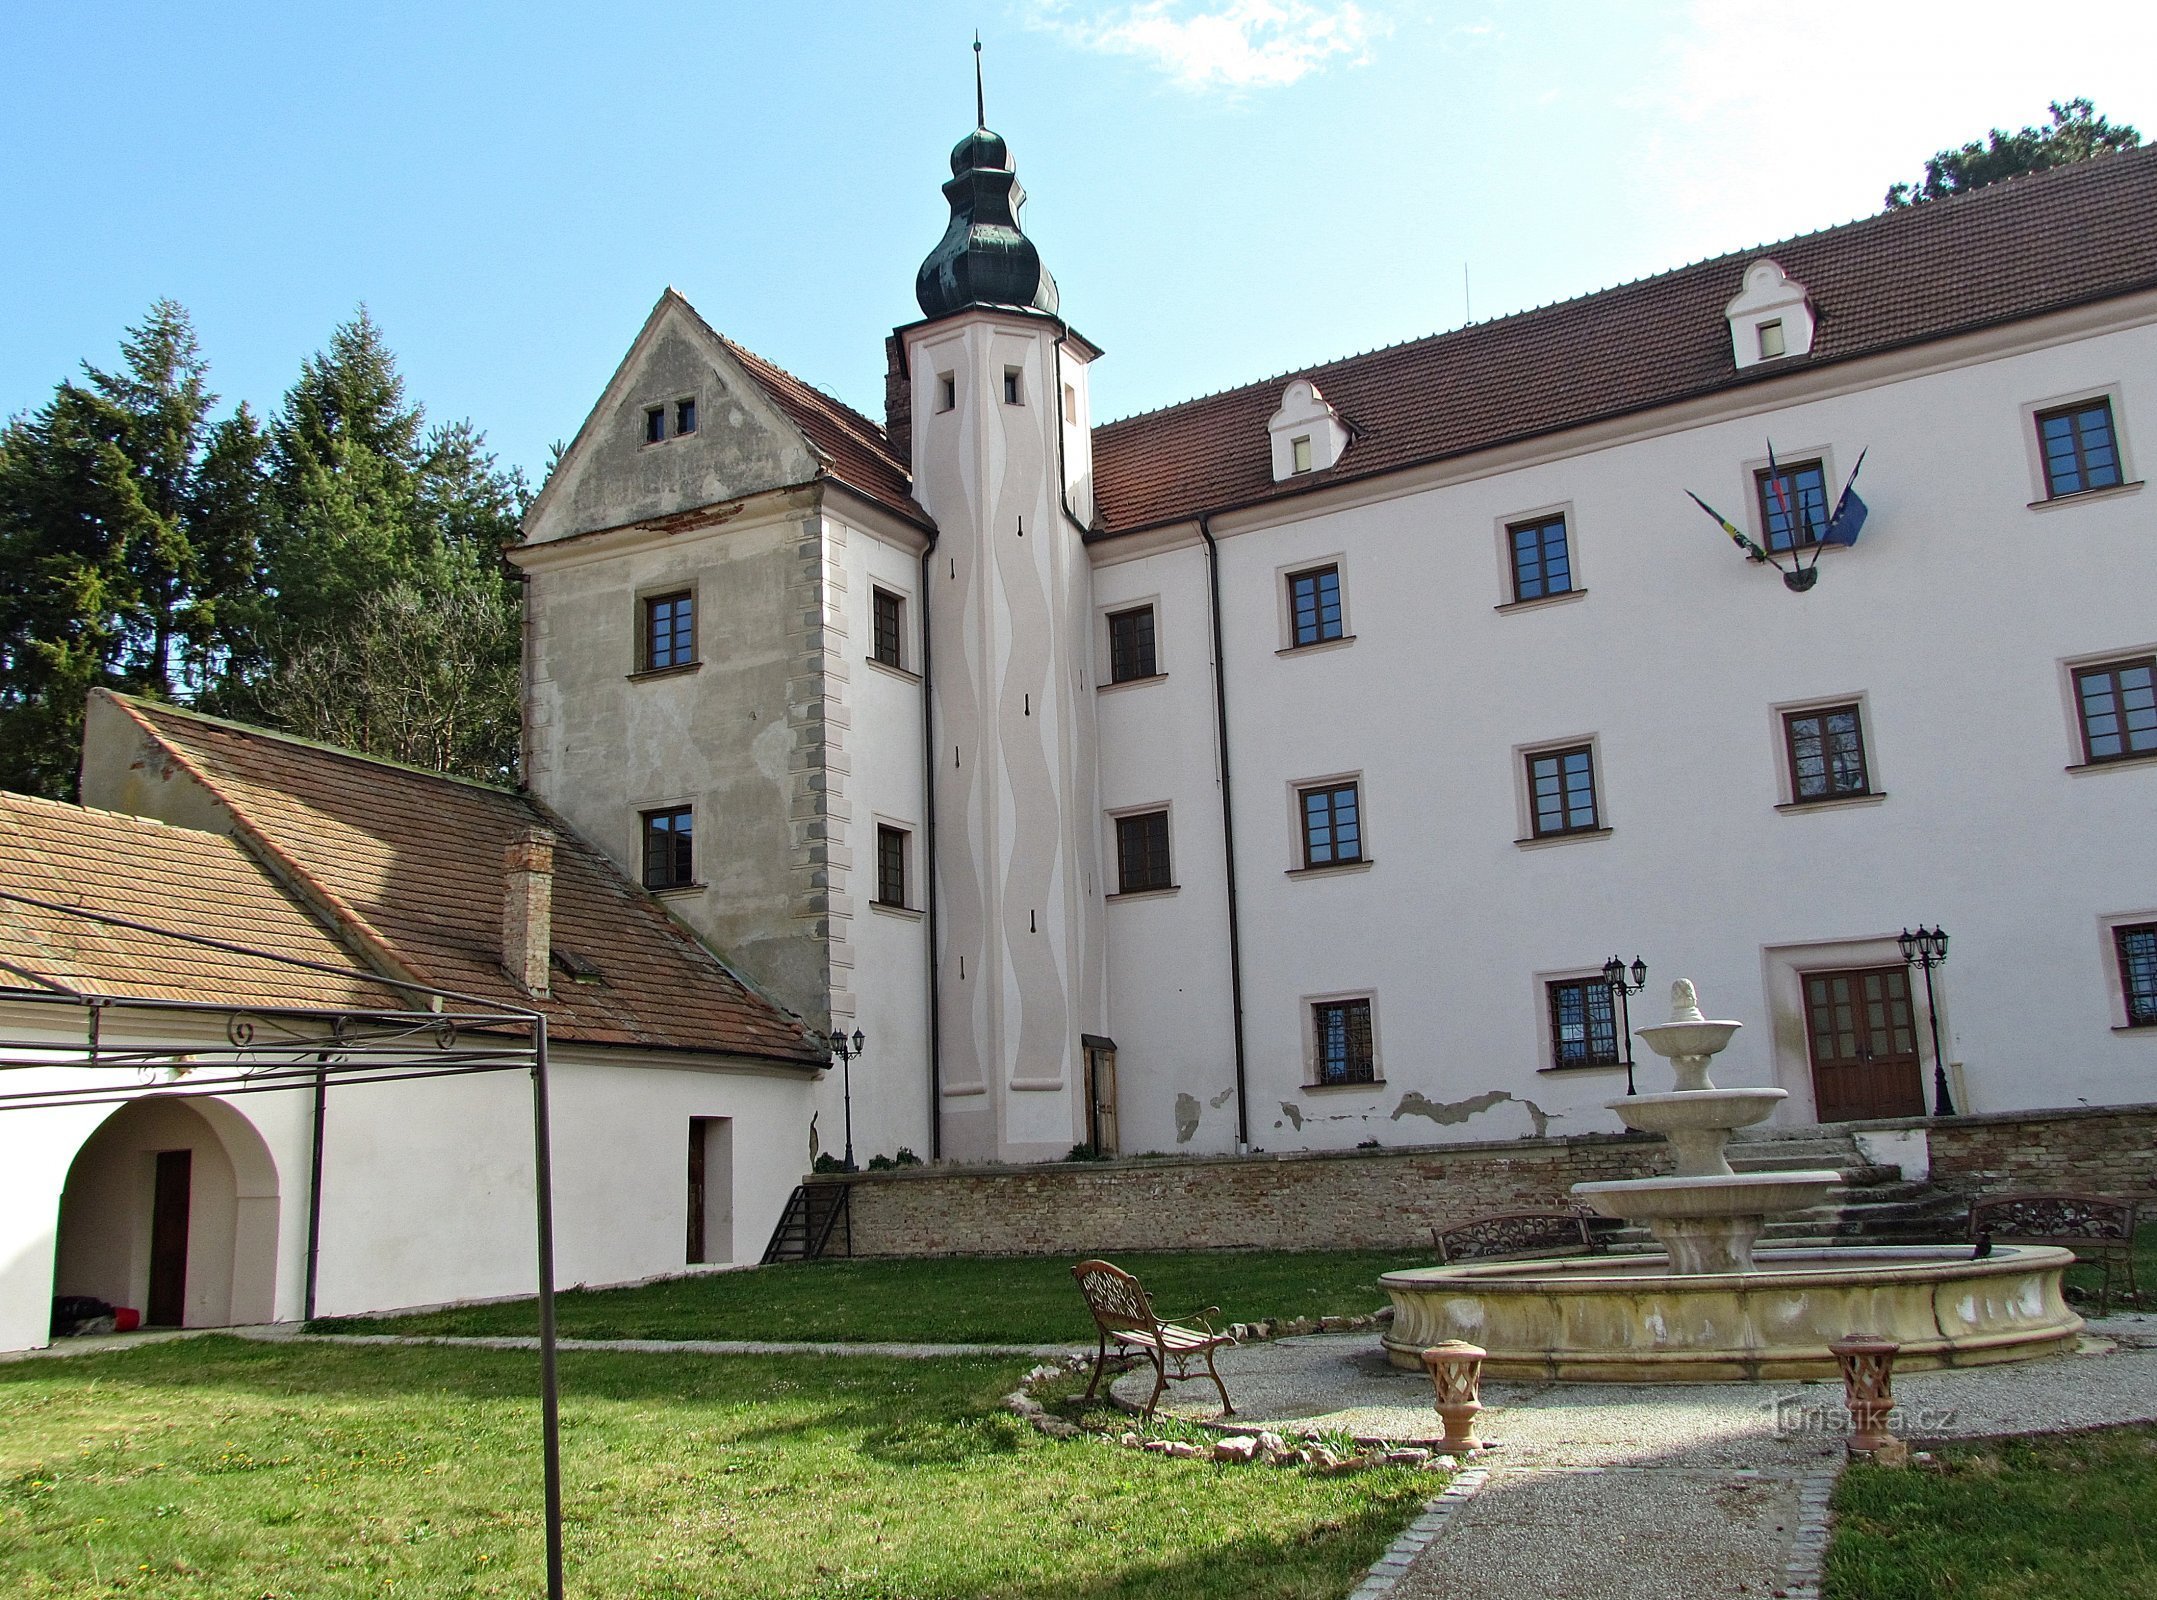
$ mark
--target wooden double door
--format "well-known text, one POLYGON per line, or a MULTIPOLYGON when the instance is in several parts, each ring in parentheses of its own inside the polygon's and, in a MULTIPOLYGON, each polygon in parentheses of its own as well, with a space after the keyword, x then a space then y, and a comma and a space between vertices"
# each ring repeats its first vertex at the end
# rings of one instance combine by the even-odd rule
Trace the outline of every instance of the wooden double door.
POLYGON ((1900 965, 1807 973, 1804 977, 1806 1024, 1818 1120, 1824 1122, 1924 1115, 1926 1106, 1908 969, 1900 965))

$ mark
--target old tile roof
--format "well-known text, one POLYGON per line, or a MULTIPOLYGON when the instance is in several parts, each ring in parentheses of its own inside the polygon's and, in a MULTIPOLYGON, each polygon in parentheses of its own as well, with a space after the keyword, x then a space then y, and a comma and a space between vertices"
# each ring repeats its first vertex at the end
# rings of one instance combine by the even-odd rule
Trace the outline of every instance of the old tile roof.
POLYGON ((891 449, 884 429, 856 411, 730 339, 714 334, 807 438, 833 478, 912 521, 929 526, 929 515, 912 497, 910 473, 891 449))
POLYGON ((301 1007, 402 1009, 411 1003, 371 980, 371 970, 271 878, 241 845, 226 836, 0 791, 0 892, 160 928, 172 928, 343 970, 319 973, 8 899, 0 899, 0 985, 136 998, 301 1007))
POLYGON ((1433 461, 1780 376, 1785 373, 1937 339, 2157 286, 2157 145, 2139 152, 2112 155, 1703 262, 1592 295, 1292 373, 1101 426, 1093 435, 1096 500, 1104 537, 1433 461), (1745 265, 1769 254, 1809 291, 1819 320, 1810 355, 1737 372, 1722 308, 1737 294, 1745 265), (1356 432, 1338 466, 1282 485, 1272 482, 1266 428, 1288 380, 1310 376, 1356 432))
POLYGON ((420 982, 496 1003, 542 1010, 555 1034, 568 1040, 741 1055, 811 1066, 826 1065, 827 1055, 799 1022, 754 991, 554 815, 525 796, 116 695, 114 701, 227 807, 258 849, 289 863, 329 914, 371 947, 385 950, 420 982), (534 1002, 507 977, 500 964, 503 851, 522 830, 537 826, 556 833, 552 944, 555 950, 590 961, 600 981, 579 982, 557 968, 550 1000, 534 1002))

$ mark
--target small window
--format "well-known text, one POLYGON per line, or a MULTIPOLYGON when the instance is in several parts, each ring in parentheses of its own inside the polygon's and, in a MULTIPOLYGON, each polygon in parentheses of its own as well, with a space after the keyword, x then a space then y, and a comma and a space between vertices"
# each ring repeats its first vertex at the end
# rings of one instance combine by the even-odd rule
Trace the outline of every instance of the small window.
POLYGON ((1616 1064, 1621 1060, 1611 990, 1601 978, 1581 978, 1551 982, 1546 985, 1551 1027, 1552 1065, 1559 1068, 1616 1064))
POLYGON ((641 670, 654 671, 693 664, 696 660, 695 641, 694 596, 690 590, 644 598, 643 604, 643 648, 641 670))
POLYGON ((956 401, 955 373, 943 373, 938 376, 937 402, 936 409, 940 412, 948 412, 955 409, 956 401))
POLYGON ((1760 323, 1757 328, 1758 348, 1762 360, 1778 358, 1786 354, 1786 340, 1783 322, 1779 318, 1760 323))
POLYGON ((907 867, 910 841, 908 831, 898 827, 880 824, 877 828, 876 887, 876 903, 884 906, 904 908, 908 905, 907 867))
POLYGON ((1536 838, 1599 830, 1600 824, 1591 746, 1584 745, 1529 753, 1524 757, 1529 791, 1531 831, 1536 838))
POLYGON ((1008 405, 1023 405, 1023 389, 1021 369, 1014 367, 1006 367, 1003 374, 1004 402, 1008 405))
POLYGON ((1363 861, 1360 823, 1359 785, 1353 781, 1303 789, 1297 792, 1303 844, 1302 859, 1305 868, 1331 866, 1363 861))
POLYGON ((685 806, 641 813, 643 885, 652 891, 688 886, 694 883, 692 808, 685 806))
POLYGON ((881 588, 874 588, 872 594, 873 659, 888 667, 904 669, 904 601, 901 596, 881 588))
POLYGON ((2157 1027, 2157 923, 2117 926, 2113 930, 2127 1027, 2157 1027))
POLYGON ((1116 818, 1118 873, 1118 892, 1126 894, 1174 887, 1171 869, 1168 813, 1164 810, 1116 818))
POLYGON ((1312 1007, 1317 1083, 1324 1085, 1376 1082, 1371 1006, 1369 998, 1314 1003, 1312 1007))
POLYGON ((693 434, 697 428, 697 401, 692 397, 679 399, 675 405, 675 435, 684 435, 693 434))
POLYGON ((2101 398, 2038 414, 2036 421, 2049 499, 2117 485, 2123 480, 2110 402, 2101 398))
POLYGON ((1313 465, 1312 439, 1309 435, 1295 437, 1291 443, 1292 472, 1298 474, 1311 472, 1313 465))
POLYGON ((648 445, 664 441, 665 435, 665 407, 648 407, 645 412, 644 440, 648 445))
POLYGON ((1805 803, 1865 795, 1871 793, 1859 706, 1853 703, 1784 713, 1783 719, 1792 803, 1805 803))
POLYGON ((1154 607, 1147 605, 1109 614, 1107 621, 1109 630, 1111 683, 1120 683, 1157 676, 1154 607))
POLYGON ((1343 615, 1338 567, 1331 565, 1288 575, 1291 620, 1291 638, 1293 646, 1304 646, 1343 638, 1343 615))
POLYGON ((1565 517, 1561 515, 1510 526, 1508 530, 1515 601, 1527 601, 1570 592, 1573 588, 1565 517))
POLYGON ((1074 424, 1078 421, 1078 405, 1075 385, 1066 382, 1063 386, 1063 421, 1074 424))
POLYGON ((2097 763, 2157 754, 2157 657, 2146 656, 2085 666, 2074 671, 2075 695, 2086 762, 2097 763))
POLYGON ((1777 471, 1761 468, 1756 473, 1756 492, 1768 550, 1784 553, 1818 544, 1829 523, 1824 465, 1818 460, 1784 465, 1777 471))

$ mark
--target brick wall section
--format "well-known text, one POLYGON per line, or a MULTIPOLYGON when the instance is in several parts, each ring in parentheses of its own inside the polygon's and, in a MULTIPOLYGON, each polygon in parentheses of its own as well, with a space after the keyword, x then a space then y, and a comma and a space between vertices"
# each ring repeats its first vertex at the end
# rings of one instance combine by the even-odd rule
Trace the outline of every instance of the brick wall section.
POLYGON ((1495 1212, 1550 1209, 1570 1205, 1569 1187, 1575 1183, 1646 1176, 1669 1171, 1662 1141, 1635 1136, 1581 1136, 1395 1150, 897 1171, 857 1174, 850 1206, 856 1255, 1073 1254, 1149 1249, 1216 1248, 1306 1249, 1403 1247, 1430 1250, 1430 1227, 1495 1212))
MULTIPOLYGON (((1970 1197, 2020 1190, 2058 1190, 2157 1199, 2157 1104, 2124 1107, 2086 1108, 1899 1122, 1894 1127, 1924 1127, 1928 1133, 1932 1181, 1941 1187, 1970 1197)), ((1861 1124, 1867 1129, 1891 1124, 1861 1124)))

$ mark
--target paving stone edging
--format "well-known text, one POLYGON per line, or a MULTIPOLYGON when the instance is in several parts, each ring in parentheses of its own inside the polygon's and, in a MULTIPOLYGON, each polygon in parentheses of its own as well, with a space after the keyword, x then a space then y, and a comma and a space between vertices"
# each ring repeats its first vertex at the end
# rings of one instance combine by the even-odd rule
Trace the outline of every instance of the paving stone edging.
POLYGON ((1786 1600, 1818 1600, 1823 1574, 1824 1556, 1832 1531, 1831 1497, 1841 1472, 1841 1465, 1805 1475, 1799 1482, 1799 1511, 1790 1555, 1786 1564, 1783 1582, 1777 1593, 1786 1600))
POLYGON ((1350 1594, 1347 1600, 1375 1600, 1389 1593, 1407 1573, 1417 1557, 1445 1532, 1448 1526, 1491 1476, 1489 1468, 1466 1468, 1458 1472, 1451 1482, 1393 1542, 1350 1594))

